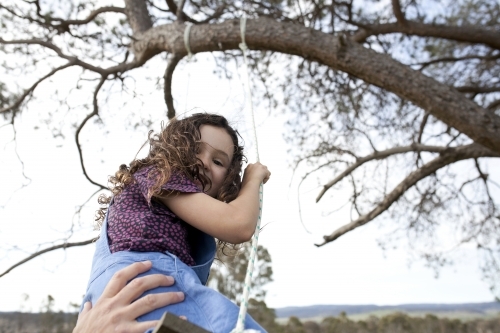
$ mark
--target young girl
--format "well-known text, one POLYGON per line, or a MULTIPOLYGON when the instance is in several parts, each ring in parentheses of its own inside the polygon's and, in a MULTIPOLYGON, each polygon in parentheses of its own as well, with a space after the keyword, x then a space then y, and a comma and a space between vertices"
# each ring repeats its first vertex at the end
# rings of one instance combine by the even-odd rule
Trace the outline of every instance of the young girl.
MULTIPOLYGON (((207 114, 196 114, 181 120, 173 120, 158 135, 150 136, 150 149, 147 158, 134 160, 129 168, 124 165, 110 178, 112 197, 101 197, 99 202, 110 206, 99 211, 98 220, 102 225, 100 238, 97 242, 90 279, 84 301, 95 304, 114 273, 134 262, 149 260, 154 265, 147 274, 161 274, 173 276, 176 280, 174 285, 154 289, 144 294, 172 291, 183 291, 186 298, 183 302, 167 306, 138 317, 138 321, 158 320, 165 311, 184 316, 190 321, 211 332, 218 333, 230 332, 236 325, 239 309, 229 300, 217 292, 205 286, 216 249, 214 237, 218 239, 220 249, 228 243, 236 244, 248 241, 254 233, 258 216, 259 198, 258 194, 260 183, 265 183, 271 177, 267 167, 259 163, 247 165, 242 181, 240 176, 243 159, 243 149, 238 142, 238 134, 222 116, 207 114)), ((252 318, 247 317, 245 327, 265 332, 252 318)))

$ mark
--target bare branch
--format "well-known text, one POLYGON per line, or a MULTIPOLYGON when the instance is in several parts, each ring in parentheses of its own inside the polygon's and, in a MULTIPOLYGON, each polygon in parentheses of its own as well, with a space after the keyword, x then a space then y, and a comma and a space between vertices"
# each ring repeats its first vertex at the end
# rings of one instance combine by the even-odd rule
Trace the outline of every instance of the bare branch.
POLYGON ((487 107, 488 110, 495 110, 500 107, 500 99, 496 100, 490 103, 487 107))
POLYGON ((316 198, 317 203, 329 189, 351 173, 359 167, 365 163, 370 161, 383 159, 393 155, 405 153, 410 152, 419 152, 424 151, 429 152, 442 153, 451 148, 436 146, 428 146, 420 144, 415 143, 409 146, 396 147, 382 151, 376 151, 369 155, 359 159, 331 181, 324 185, 323 188, 316 198))
POLYGON ((425 113, 420 126, 418 137, 416 142, 420 144, 422 139, 423 133, 429 117, 431 115, 427 112, 425 113))
POLYGON ((99 14, 111 12, 125 14, 125 8, 112 6, 108 6, 106 7, 102 7, 92 11, 85 19, 81 20, 61 20, 61 22, 52 26, 61 32, 69 32, 69 26, 74 25, 83 25, 88 23, 95 19, 99 14))
POLYGON ((184 22, 184 14, 183 10, 186 0, 180 0, 179 3, 179 5, 176 12, 177 20, 182 23, 183 22, 184 22))
POLYGON ((11 266, 6 270, 2 273, 0 274, 0 278, 4 276, 17 267, 41 255, 55 250, 62 249, 67 249, 67 248, 83 246, 90 244, 96 241, 96 237, 91 239, 79 242, 69 243, 65 243, 49 247, 45 249, 38 251, 34 253, 22 260, 11 266))
POLYGON ((485 56, 473 55, 461 57, 447 57, 439 58, 423 62, 412 64, 409 65, 412 66, 421 66, 418 70, 422 70, 430 65, 443 62, 455 62, 471 60, 478 60, 493 61, 499 59, 500 59, 500 53, 492 56, 485 56))
POLYGON ((53 44, 44 40, 37 39, 21 40, 14 40, 6 41, 0 37, 0 44, 11 45, 21 44, 30 45, 39 45, 52 50, 60 57, 74 63, 74 65, 80 66, 85 69, 98 73, 102 75, 106 74, 106 70, 102 68, 93 66, 93 65, 87 63, 80 60, 76 57, 64 54, 60 48, 53 44))
POLYGON ((164 96, 165 102, 167 106, 167 115, 169 119, 175 118, 176 112, 174 106, 172 93, 171 89, 172 87, 172 83, 173 73, 176 67, 179 62, 183 57, 175 54, 170 54, 167 61, 167 65, 164 76, 164 96))
POLYGON ((99 82, 95 89, 93 97, 93 109, 92 113, 88 114, 79 126, 76 131, 75 135, 75 139, 77 147, 79 154, 82 170, 85 176, 89 182, 103 189, 107 189, 107 187, 92 180, 89 176, 84 165, 83 154, 82 150, 79 136, 81 131, 89 119, 99 114, 98 113, 99 109, 97 97, 100 90, 106 80, 106 77, 102 77, 99 82))
POLYGON ((4 108, 0 109, 0 113, 12 111, 18 108, 23 102, 26 98, 28 96, 33 93, 36 88, 39 84, 59 71, 72 66, 76 65, 76 61, 74 60, 73 60, 62 66, 58 67, 54 69, 46 75, 34 83, 30 88, 26 89, 22 95, 11 105, 4 108))
MULTIPOLYGON (((193 19, 186 14, 181 10, 179 11, 177 6, 174 0, 166 0, 167 5, 172 13, 176 15, 178 20, 180 19, 180 22, 184 22, 186 21, 190 22, 194 24, 198 24, 201 23, 193 19)), ((184 5, 184 0, 182 1, 182 5, 181 9, 184 5)))
POLYGON ((324 237, 324 242, 320 244, 315 245, 319 247, 333 241, 356 228, 369 222, 385 211, 405 193, 405 192, 419 181, 434 173, 441 168, 452 163, 471 158, 490 157, 500 157, 500 154, 474 143, 469 145, 451 148, 444 152, 438 157, 419 168, 411 173, 401 182, 373 209, 368 213, 349 223, 339 228, 329 235, 324 237))
POLYGON ((402 11, 401 6, 399 0, 392 0, 392 4, 393 12, 397 20, 398 24, 405 25, 406 25, 406 21, 407 22, 404 14, 402 11))
POLYGON ((462 86, 460 87, 454 87, 457 91, 465 93, 469 93, 482 94, 487 93, 500 92, 500 87, 487 87, 467 86, 462 86))
POLYGON ((365 42, 367 38, 371 36, 395 33, 400 33, 425 37, 433 37, 453 40, 461 42, 483 44, 495 49, 500 50, 500 34, 495 30, 473 26, 459 27, 461 26, 449 26, 433 24, 428 24, 417 22, 407 20, 405 26, 398 23, 393 23, 370 25, 357 24, 362 28, 351 37, 356 42, 361 43, 365 42))
POLYGON ((147 8, 146 1, 125 0, 126 9, 125 10, 130 25, 134 34, 140 34, 148 30, 153 26, 152 21, 147 8))

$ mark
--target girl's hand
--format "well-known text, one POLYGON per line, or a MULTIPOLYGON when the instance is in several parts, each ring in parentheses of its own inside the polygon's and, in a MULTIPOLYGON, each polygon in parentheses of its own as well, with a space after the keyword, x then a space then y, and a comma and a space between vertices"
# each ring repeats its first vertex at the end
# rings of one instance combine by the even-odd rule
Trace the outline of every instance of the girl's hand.
POLYGON ((269 180, 271 173, 268 169, 267 166, 264 165, 259 162, 258 162, 254 164, 248 164, 248 165, 245 170, 243 178, 242 185, 246 184, 246 183, 251 181, 254 180, 258 181, 260 185, 260 183, 264 183, 264 184, 269 180))
POLYGON ((147 295, 139 299, 137 299, 141 294, 148 290, 161 286, 171 286, 175 280, 171 277, 158 274, 135 278, 138 274, 145 272, 151 268, 151 262, 147 261, 145 262, 137 262, 117 272, 109 282, 100 298, 96 303, 93 308, 90 302, 85 303, 83 311, 79 315, 76 327, 74 328, 73 333, 95 333, 118 332, 141 333, 156 326, 157 321, 137 322, 136 318, 151 311, 164 306, 180 302, 184 300, 184 294, 180 292, 173 292, 147 295))

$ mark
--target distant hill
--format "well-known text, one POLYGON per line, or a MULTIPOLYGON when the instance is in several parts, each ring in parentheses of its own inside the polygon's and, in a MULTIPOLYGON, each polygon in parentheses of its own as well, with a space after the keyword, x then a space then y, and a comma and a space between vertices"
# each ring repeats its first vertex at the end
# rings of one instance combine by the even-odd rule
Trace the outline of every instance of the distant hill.
POLYGON ((319 317, 338 316, 341 312, 345 312, 349 316, 376 313, 402 312, 410 314, 422 314, 429 313, 438 315, 439 314, 463 313, 470 314, 475 314, 479 317, 500 313, 500 302, 490 302, 488 303, 475 303, 453 304, 406 304, 389 306, 367 305, 317 305, 301 307, 285 307, 275 309, 277 318, 287 318, 293 316, 300 318, 310 318, 319 317))

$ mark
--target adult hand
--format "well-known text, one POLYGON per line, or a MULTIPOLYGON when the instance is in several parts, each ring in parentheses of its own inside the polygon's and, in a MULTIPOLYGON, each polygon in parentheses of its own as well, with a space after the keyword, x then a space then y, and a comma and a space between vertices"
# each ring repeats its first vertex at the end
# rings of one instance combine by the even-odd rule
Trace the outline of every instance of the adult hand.
POLYGON ((137 322, 136 318, 155 309, 171 304, 180 302, 184 300, 184 294, 181 292, 173 292, 154 294, 149 294, 139 299, 136 299, 146 291, 161 286, 170 286, 175 282, 172 277, 159 274, 150 275, 138 278, 136 276, 150 269, 152 264, 148 261, 133 264, 115 273, 113 277, 109 282, 100 298, 93 307, 90 302, 85 303, 84 307, 78 318, 77 324, 72 333, 100 333, 115 332, 142 333, 151 328, 155 327, 158 321, 137 322))

